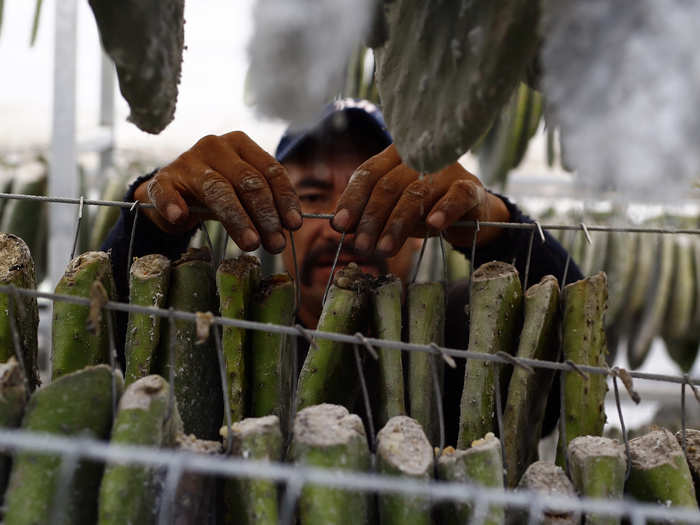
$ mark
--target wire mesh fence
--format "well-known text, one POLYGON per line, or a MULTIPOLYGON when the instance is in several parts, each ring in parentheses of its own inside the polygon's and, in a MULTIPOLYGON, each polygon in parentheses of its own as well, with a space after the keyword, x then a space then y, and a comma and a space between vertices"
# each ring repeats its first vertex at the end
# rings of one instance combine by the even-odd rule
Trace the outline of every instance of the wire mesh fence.
MULTIPOLYGON (((496 489, 470 484, 435 481, 424 482, 379 474, 331 470, 274 462, 265 462, 229 457, 224 459, 181 451, 113 444, 82 437, 70 438, 18 430, 0 430, 0 447, 6 450, 60 455, 62 459, 57 490, 52 503, 52 517, 59 522, 66 495, 60 488, 67 487, 80 459, 154 466, 166 469, 163 502, 172 502, 178 482, 184 472, 226 477, 271 479, 286 486, 280 515, 282 523, 293 523, 294 507, 302 487, 310 483, 349 490, 376 493, 401 493, 429 498, 434 506, 446 501, 468 502, 478 508, 494 504, 527 511, 530 523, 539 523, 545 512, 592 512, 609 517, 627 517, 634 525, 652 520, 676 520, 689 523, 700 523, 700 513, 693 510, 654 505, 626 499, 617 501, 496 489)), ((578 364, 571 361, 546 361, 516 357, 504 352, 490 354, 448 347, 434 343, 420 344, 374 338, 359 333, 347 334, 327 332, 306 328, 298 324, 292 326, 223 317, 207 313, 142 306, 116 301, 87 298, 0 285, 0 293, 9 294, 11 307, 20 307, 19 295, 94 307, 107 312, 110 348, 110 366, 116 371, 117 355, 112 312, 131 312, 166 318, 172 331, 175 320, 207 325, 206 329, 213 331, 218 357, 224 403, 228 402, 228 385, 221 344, 221 328, 229 327, 280 334, 291 338, 295 355, 296 341, 300 339, 311 345, 321 339, 345 343, 352 350, 366 418, 371 451, 375 450, 376 432, 360 352, 365 352, 377 360, 377 348, 431 354, 433 386, 439 389, 435 360, 442 360, 447 366, 454 367, 456 360, 477 360, 518 367, 530 372, 541 369, 573 373, 586 377, 594 373, 611 378, 625 449, 629 452, 628 437, 624 422, 618 379, 622 383, 631 399, 638 400, 633 381, 656 381, 677 384, 681 408, 682 446, 686 450, 686 392, 689 387, 694 397, 700 403, 700 378, 693 378, 686 374, 660 374, 626 370, 621 368, 578 364)), ((576 224, 509 223, 469 221, 458 225, 474 228, 470 260, 476 260, 478 234, 481 227, 491 226, 530 231, 523 286, 527 290, 531 257, 535 237, 546 243, 545 230, 577 230, 591 244, 590 231, 672 235, 700 235, 700 229, 683 228, 634 227, 576 224)), ((139 210, 153 206, 145 203, 47 197, 0 193, 0 199, 24 199, 77 206, 75 241, 71 249, 71 258, 75 253, 85 206, 114 206, 126 209, 133 217, 128 257, 131 263, 139 210)), ((440 395, 435 395, 440 426, 439 451, 445 447, 444 412, 440 395)), ((340 238, 324 295, 325 300, 345 239, 344 233, 340 238)), ((16 327, 11 321, 16 356, 22 367, 22 350, 16 327)), ((224 451, 230 452, 232 423, 227 405, 225 411, 228 430, 224 451)), ((443 280, 447 281, 445 239, 440 234, 439 239, 443 268, 443 280)), ((296 306, 300 303, 299 271, 295 258, 294 279, 296 306)), ((174 403, 175 367, 170 364, 170 404, 174 403)), ((500 389, 496 386, 498 428, 502 429, 500 389)), ((305 219, 328 220, 331 214, 304 214, 305 219)), ((566 262, 561 282, 565 284, 571 261, 570 255, 566 262)), ((422 249, 411 278, 414 282, 424 253, 422 249)), ((565 392, 563 388, 559 391, 561 412, 566 405, 565 392)), ((560 416, 559 432, 566 435, 566 419, 560 416)), ((115 412, 117 398, 113 375, 113 408, 115 412)), ((169 516, 163 511, 160 516, 161 523, 168 523, 169 516)), ((291 248, 295 250, 293 231, 289 233, 291 248)), ((211 247, 211 240, 203 226, 205 239, 211 247)), ((476 511, 474 523, 478 523, 480 514, 476 511)))

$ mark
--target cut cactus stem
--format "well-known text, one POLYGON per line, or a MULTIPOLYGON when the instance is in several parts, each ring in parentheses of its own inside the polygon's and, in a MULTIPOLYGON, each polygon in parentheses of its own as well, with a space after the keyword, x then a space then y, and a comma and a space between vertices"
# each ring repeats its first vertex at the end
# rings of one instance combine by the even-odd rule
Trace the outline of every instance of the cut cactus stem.
MULTIPOLYGON (((376 349, 379 356, 379 389, 377 415, 377 426, 382 426, 391 418, 398 415, 405 415, 404 388, 402 357, 402 351, 381 346, 376 349)), ((375 333, 378 338, 395 341, 402 341, 402 284, 399 278, 391 275, 373 281, 371 299, 375 333)))
MULTIPOLYGON (((404 477, 427 481, 432 478, 434 463, 434 452, 420 424, 415 420, 406 416, 396 416, 389 420, 377 435, 377 470, 380 474, 404 477)), ((379 495, 379 521, 385 525, 403 524, 420 525, 427 525, 431 523, 431 503, 429 498, 399 493, 384 493, 379 495)))
MULTIPOLYGON (((469 351, 491 354, 501 351, 513 355, 516 337, 522 321, 522 289, 517 270, 512 265, 497 261, 492 261, 481 266, 473 273, 470 303, 469 342, 469 351)), ((496 430, 495 374, 500 372, 501 388, 506 386, 505 366, 483 360, 471 359, 466 364, 464 386, 461 399, 458 448, 466 449, 472 441, 479 439, 489 432, 496 430)))
MULTIPOLYGON (((544 461, 537 461, 528 467, 518 485, 518 489, 540 493, 545 497, 551 495, 567 496, 573 498, 577 496, 575 488, 563 469, 552 463, 544 461)), ((553 509, 545 507, 542 511, 540 524, 545 525, 580 525, 580 517, 577 512, 559 508, 553 509)), ((528 511, 516 510, 509 510, 507 522, 510 525, 517 525, 528 521, 528 511)))
MULTIPOLYGON (((700 499, 700 430, 692 429, 686 429, 686 433, 685 437, 686 441, 686 458, 693 480, 694 485, 695 487, 696 499, 700 499)), ((676 432, 676 438, 679 444, 683 447, 683 438, 682 431, 676 432)))
MULTIPOLYGON (((607 351, 604 323, 607 300, 607 279, 604 271, 592 276, 568 285, 564 289, 564 307, 562 326, 562 336, 563 360, 569 360, 578 365, 605 367, 607 351)), ((560 433, 557 450, 557 465, 564 466, 566 451, 570 442, 577 437, 586 435, 601 436, 606 419, 604 401, 607 390, 606 376, 599 374, 587 374, 585 378, 575 371, 566 371, 561 374, 564 391, 564 411, 565 441, 560 433)))
MULTIPOLYGON (((0 428, 7 429, 16 428, 20 426, 29 394, 26 387, 26 382, 20 366, 15 358, 11 357, 6 363, 0 364, 0 428)), ((0 459, 0 504, 2 500, 2 496, 5 492, 9 477, 11 464, 10 455, 1 454, 0 459)))
MULTIPOLYGON (((500 441, 492 433, 488 433, 484 438, 474 441, 468 450, 459 450, 449 447, 443 450, 438 460, 437 472, 440 479, 450 482, 468 483, 493 488, 503 488, 503 465, 500 441)), ((443 505, 441 511, 442 522, 446 525, 455 525, 469 523, 474 517, 474 505, 466 503, 455 503, 451 502, 443 505)), ((502 505, 490 505, 482 522, 485 525, 500 525, 504 523, 505 514, 502 505)))
MULTIPOLYGON (((166 523, 183 524, 216 523, 216 494, 218 481, 216 477, 198 472, 184 471, 181 476, 176 490, 174 500, 169 508, 164 507, 165 500, 161 499, 160 513, 167 512, 171 519, 166 523)), ((222 455, 221 442, 198 439, 193 434, 178 434, 176 438, 176 448, 187 453, 195 453, 207 455, 222 455)))
POLYGON ((626 492, 637 500, 661 504, 668 506, 678 506, 698 509, 698 505, 692 478, 683 450, 672 433, 665 429, 657 429, 650 432, 645 435, 629 441, 630 465, 630 474, 625 487, 626 492))
MULTIPOLYGON (((96 439, 108 440, 113 418, 113 408, 116 402, 113 398, 113 384, 116 384, 116 395, 120 396, 123 389, 123 380, 120 372, 113 372, 108 365, 98 365, 65 375, 35 392, 30 399, 22 423, 23 430, 68 436, 89 435, 96 439)), ((59 473, 63 459, 58 454, 39 454, 35 452, 21 452, 15 455, 6 498, 5 524, 14 525, 49 523, 52 512, 52 501, 61 481, 59 473)), ((98 462, 79 460, 66 491, 66 499, 61 502, 61 524, 95 524, 98 509, 97 502, 103 465, 98 462)))
MULTIPOLYGON (((292 409, 294 366, 294 358, 288 336, 284 334, 255 330, 250 334, 248 354, 251 405, 250 411, 251 417, 261 417, 274 414, 279 417, 285 436, 290 426, 290 420, 292 409)), ((263 279, 257 292, 253 295, 250 308, 251 320, 258 322, 280 324, 288 326, 293 325, 295 304, 295 290, 293 282, 288 274, 278 274, 263 279)))
MULTIPOLYGON (((158 316, 134 312, 129 312, 126 332, 125 351, 126 366, 125 377, 125 384, 129 385, 139 379, 149 375, 157 353, 160 341, 162 317, 158 316)), ((134 260, 130 268, 129 303, 141 306, 163 308, 167 301, 170 278, 170 262, 168 258, 159 254, 151 254, 134 260)))
MULTIPOLYGON (((109 362, 109 336, 106 318, 112 312, 104 311, 97 329, 91 331, 87 329, 91 307, 60 301, 53 301, 52 347, 52 380, 85 367, 109 362)), ((114 298, 115 292, 111 263, 109 254, 104 252, 87 252, 73 259, 55 289, 55 293, 90 298, 94 282, 100 282, 109 298, 114 298)))
MULTIPOLYGON (((208 335, 203 343, 198 342, 196 326, 194 322, 183 320, 171 320, 175 328, 170 330, 169 323, 164 323, 159 352, 162 356, 163 371, 162 376, 168 379, 171 359, 169 352, 173 352, 174 372, 173 387, 185 434, 192 434, 202 439, 216 439, 223 417, 223 403, 218 358, 212 334, 208 335)), ((217 304, 209 251, 205 249, 190 249, 177 261, 173 264, 167 305, 175 310, 191 312, 211 312, 217 310, 217 304)))
MULTIPOLYGON (((248 319, 250 299, 254 291, 258 288, 260 280, 260 260, 256 257, 245 255, 225 260, 220 264, 216 274, 216 280, 220 303, 221 316, 226 318, 241 319, 248 319)), ((246 364, 245 359, 247 331, 241 328, 230 326, 225 326, 222 331, 222 348, 226 373, 231 421, 240 421, 244 417, 246 410, 245 404, 246 380, 246 364)))
MULTIPOLYGON (((367 472, 370 468, 371 460, 364 428, 361 420, 357 415, 349 413, 345 407, 331 404, 322 404, 301 409, 296 415, 290 452, 291 459, 300 466, 316 467, 352 471, 367 472)), ((324 525, 329 524, 346 525, 366 525, 370 520, 372 499, 370 494, 354 490, 345 490, 306 483, 302 489, 299 501, 299 522, 305 525, 324 525)))
MULTIPOLYGON (((12 357, 18 357, 22 360, 21 365, 26 376, 31 390, 37 387, 40 383, 37 359, 38 349, 37 329, 39 320, 37 298, 22 294, 1 293, 0 298, 0 362, 6 362, 12 357), (21 350, 21 355, 17 356, 17 350, 13 336, 13 325, 17 333, 21 350), (12 312, 13 319, 9 319, 12 312)), ((12 234, 0 233, 0 285, 9 286, 25 289, 36 289, 36 279, 34 263, 29 249, 23 240, 12 234)))
MULTIPOLYGON (((520 367, 515 367, 508 386, 508 392, 503 419, 503 440, 507 445, 504 449, 507 486, 515 487, 527 467, 538 458, 538 447, 548 398, 555 372, 539 367, 532 373, 520 367)), ((559 347, 559 286, 555 277, 548 275, 526 291, 524 299, 524 321, 518 345, 516 357, 551 361, 556 361, 559 347)))
MULTIPOLYGON (((587 498, 623 499, 627 463, 624 445, 616 440, 597 436, 580 436, 570 442, 568 448, 568 466, 571 479, 579 494, 587 498)), ((622 522, 620 516, 613 516, 589 513, 585 517, 585 524, 590 525, 618 525, 622 522)))
MULTIPOLYGON (((122 444, 148 446, 158 448, 169 448, 174 446, 177 434, 182 431, 182 424, 176 406, 170 406, 170 389, 168 383, 158 375, 148 375, 137 380, 127 387, 120 400, 110 442, 122 444)), ((99 525, 116 525, 128 523, 155 524, 157 517, 157 504, 162 486, 162 474, 158 468, 142 465, 129 465, 121 463, 107 463, 100 487, 98 521, 99 525)))
MULTIPOLYGON (((230 478, 225 481, 224 494, 225 517, 224 523, 232 525, 277 525, 279 516, 277 486, 274 480, 247 478, 230 478)), ((241 458, 270 462, 282 462, 282 451, 283 443, 279 417, 273 415, 263 417, 246 419, 232 424, 232 455, 241 458)), ((225 439, 227 436, 227 427, 222 427, 221 432, 225 439)))
MULTIPOLYGON (((315 339, 316 347, 311 346, 305 359, 298 381, 296 397, 297 410, 322 403, 337 403, 351 408, 355 397, 356 374, 347 372, 355 369, 351 345, 322 338, 315 339)), ((318 324, 319 331, 347 334, 353 334, 362 329, 366 315, 368 276, 360 271, 356 264, 351 263, 346 267, 337 271, 334 277, 334 282, 330 287, 318 324)))
MULTIPOLYGON (((408 385, 409 413, 422 427, 431 443, 438 443, 440 434, 439 419, 436 402, 436 392, 434 383, 433 366, 436 369, 440 392, 442 392, 444 367, 444 362, 439 357, 427 352, 411 352, 408 356, 408 385)), ((410 285, 407 292, 408 332, 409 343, 426 345, 432 343, 442 346, 444 339, 445 314, 446 302, 444 283, 431 282, 429 283, 415 283, 410 285)))

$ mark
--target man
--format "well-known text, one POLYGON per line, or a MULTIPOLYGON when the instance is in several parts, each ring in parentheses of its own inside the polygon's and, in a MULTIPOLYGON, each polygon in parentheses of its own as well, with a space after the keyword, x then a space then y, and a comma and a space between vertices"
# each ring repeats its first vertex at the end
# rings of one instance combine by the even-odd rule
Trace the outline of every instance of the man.
MULTIPOLYGON (((470 255, 474 230, 453 225, 460 220, 529 222, 511 202, 485 190, 479 179, 456 163, 435 174, 422 176, 401 161, 377 107, 367 101, 339 100, 328 106, 313 127, 299 131, 288 130, 280 141, 274 159, 242 132, 205 137, 168 165, 136 181, 125 198, 155 204, 155 208, 141 210, 147 218, 137 225, 133 256, 157 252, 176 258, 186 247, 193 230, 202 219, 220 219, 232 240, 244 251, 254 250, 261 244, 269 252, 282 254, 287 271, 294 273, 293 253, 284 230, 294 231, 297 264, 300 271, 301 301, 298 318, 306 328, 315 328, 321 311, 321 301, 342 232, 346 232, 339 265, 354 261, 365 271, 376 275, 391 272, 407 282, 416 253, 424 234, 442 232, 446 240, 465 255, 470 255), (332 220, 302 219, 302 213, 333 214, 332 220), (210 210, 205 214, 196 214, 189 209, 195 205, 210 210)), ((484 227, 478 231, 475 267, 489 260, 514 261, 523 279, 531 231, 484 227)), ((537 238, 533 243, 528 282, 533 284, 549 273, 562 278, 567 255, 555 239, 547 234, 545 244, 537 238)), ((116 281, 122 301, 128 296, 126 268, 132 214, 124 212, 104 247, 111 249, 116 281)), ((464 308, 467 297, 465 285, 450 289, 446 335, 446 346, 466 349, 467 321, 464 308)), ((456 430, 464 362, 458 370, 449 372, 445 381, 446 396, 458 400, 445 403, 448 437, 456 430)), ((573 263, 568 273, 568 282, 582 277, 573 263)))

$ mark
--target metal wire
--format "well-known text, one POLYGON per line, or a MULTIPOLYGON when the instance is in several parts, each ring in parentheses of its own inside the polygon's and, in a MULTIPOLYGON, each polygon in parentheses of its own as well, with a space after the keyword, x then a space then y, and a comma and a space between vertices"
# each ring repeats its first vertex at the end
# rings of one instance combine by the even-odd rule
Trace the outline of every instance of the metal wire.
POLYGON ((74 259, 78 245, 80 231, 83 215, 84 199, 82 195, 80 198, 78 214, 76 224, 76 229, 72 248, 71 253, 71 259, 74 259))
POLYGON ((182 471, 234 478, 266 479, 281 482, 311 483, 340 489, 366 491, 382 494, 401 494, 428 497, 434 501, 474 502, 483 500, 485 504, 507 506, 517 509, 529 510, 532 506, 539 505, 552 511, 585 512, 621 517, 637 513, 647 519, 663 519, 700 523, 700 514, 696 510, 679 507, 669 507, 624 499, 612 500, 539 493, 525 490, 514 491, 462 483, 429 481, 344 470, 338 470, 230 457, 223 461, 220 456, 132 445, 111 444, 82 436, 69 437, 18 430, 0 429, 0 447, 16 451, 28 451, 39 454, 73 454, 87 460, 136 464, 170 468, 179 466, 182 471))
POLYGON ((357 343, 353 345, 354 357, 362 394, 367 421, 369 433, 370 450, 374 452, 376 443, 376 436, 370 400, 361 359, 358 346, 357 343))
MULTIPOLYGON (((517 223, 494 221, 458 221, 453 226, 468 227, 474 227, 477 222, 483 227, 495 227, 508 229, 541 230, 584 230, 589 240, 591 231, 639 233, 681 234, 700 235, 700 229, 693 228, 648 227, 592 225, 586 225, 581 222, 578 226, 567 224, 543 224, 535 222, 529 223, 517 223)), ((0 199, 39 201, 50 203, 79 205, 81 199, 5 193, 0 192, 0 199)), ((133 209, 134 203, 139 201, 115 201, 84 199, 83 205, 110 206, 133 209)), ((314 213, 302 213, 303 219, 321 219, 328 220, 333 218, 334 214, 314 213)), ((206 208, 191 206, 190 211, 197 213, 207 212, 206 208)), ((139 203, 140 208, 155 208, 152 203, 139 203)))
POLYGON ((324 305, 333 280, 338 261, 344 242, 346 233, 344 231, 341 235, 335 255, 332 265, 328 280, 326 285, 322 299, 322 306, 324 305))
POLYGON ((612 377, 614 390, 614 394, 616 406, 620 423, 621 431, 625 449, 626 461, 625 482, 628 479, 631 471, 631 458, 628 437, 623 417, 617 381, 617 374, 613 372, 612 377))
MULTIPOLYGON (((421 344, 368 337, 364 338, 371 346, 452 356, 456 358, 470 359, 513 364, 513 359, 522 365, 553 370, 573 371, 584 376, 589 373, 607 375, 611 374, 610 368, 604 367, 578 364, 568 361, 563 363, 518 357, 506 359, 499 355, 464 350, 431 344, 421 344)), ((116 301, 107 301, 102 307, 116 311, 131 312, 164 317, 196 323, 197 313, 124 303, 116 301)), ((258 322, 241 319, 212 316, 211 323, 223 326, 231 326, 244 329, 265 331, 273 333, 300 335, 299 327, 258 322)), ((33 289, 15 288, 18 294, 88 306, 91 300, 83 297, 39 291, 33 289)), ((634 378, 680 384, 686 381, 689 386, 700 385, 700 378, 686 378, 682 376, 634 371, 630 371, 629 375, 634 378)), ((310 337, 330 340, 335 342, 350 343, 358 342, 356 335, 345 334, 307 329, 302 330, 310 337)), ((0 293, 10 293, 12 288, 8 285, 0 285, 0 293)))
POLYGON ((134 201, 133 205, 131 208, 131 210, 134 214, 130 236, 127 259, 127 274, 130 269, 132 264, 134 244, 136 229, 137 222, 139 217, 139 211, 140 205, 139 201, 134 201))

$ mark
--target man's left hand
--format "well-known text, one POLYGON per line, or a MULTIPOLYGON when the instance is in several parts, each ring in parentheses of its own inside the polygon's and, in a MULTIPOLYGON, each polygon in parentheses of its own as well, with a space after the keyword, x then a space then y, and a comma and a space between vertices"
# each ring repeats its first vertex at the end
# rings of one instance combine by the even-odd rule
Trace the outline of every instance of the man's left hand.
MULTIPOLYGON (((475 228, 452 226, 457 222, 467 220, 506 222, 511 217, 502 199, 486 191, 480 180, 457 163, 451 165, 436 173, 423 176, 403 163, 393 144, 382 152, 366 161, 355 170, 337 205, 335 214, 331 224, 337 231, 355 232, 355 247, 358 251, 369 253, 376 250, 380 255, 391 256, 397 253, 408 237, 422 237, 442 231, 446 239, 455 246, 464 247, 471 245, 475 228)), ((494 227, 481 227, 476 241, 480 244, 488 242, 500 234, 501 229, 494 227)))

